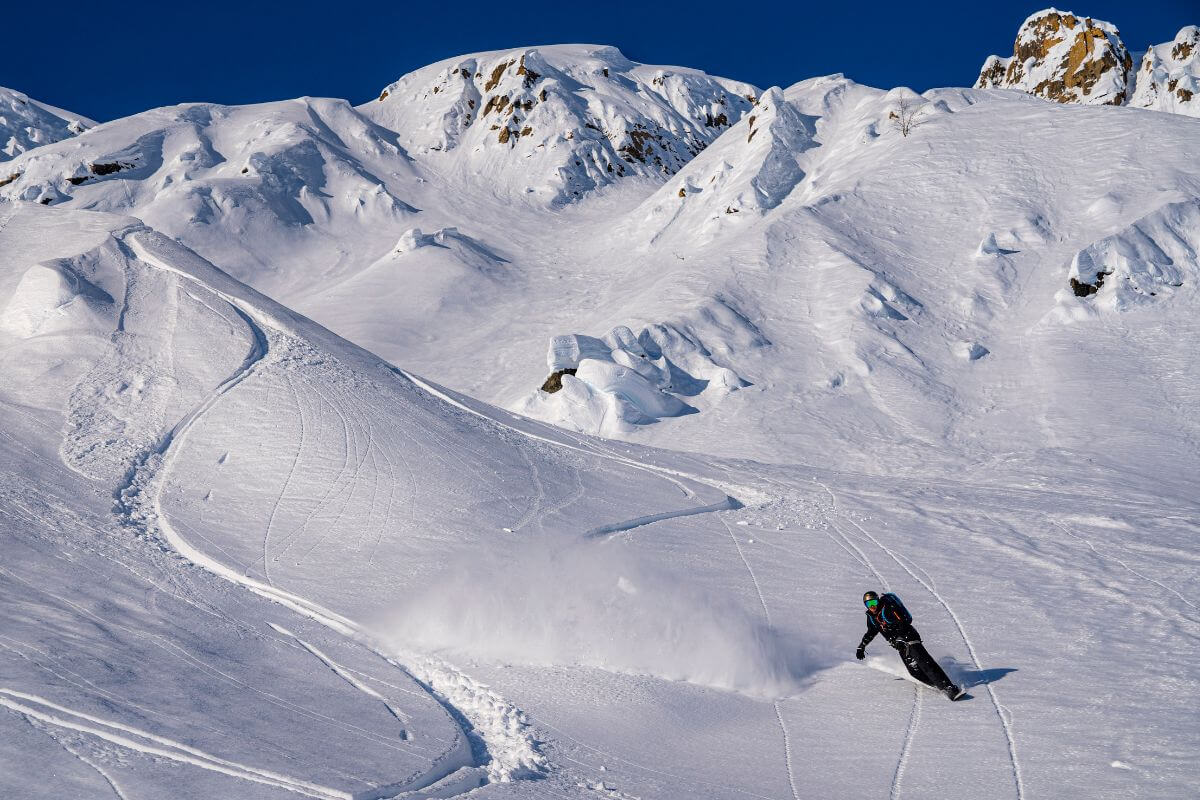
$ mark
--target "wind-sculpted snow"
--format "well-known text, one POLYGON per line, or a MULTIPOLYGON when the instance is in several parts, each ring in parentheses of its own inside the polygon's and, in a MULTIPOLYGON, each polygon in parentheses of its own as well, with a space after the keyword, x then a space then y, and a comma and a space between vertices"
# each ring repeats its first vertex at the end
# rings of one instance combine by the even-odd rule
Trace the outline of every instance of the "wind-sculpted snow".
MULTIPOLYGON (((686 399, 702 397, 710 403, 747 385, 736 373, 716 362, 719 357, 707 349, 698 332, 721 311, 728 322, 747 328, 748 347, 764 344, 755 340, 755 331, 729 307, 716 303, 707 320, 696 320, 695 327, 682 329, 671 323, 650 325, 635 336, 627 326, 618 326, 602 339, 572 334, 552 338, 547 358, 550 377, 541 389, 530 394, 519 407, 520 412, 581 432, 610 436, 630 431, 631 426, 649 424, 666 417, 697 413, 686 399)), ((722 344, 729 340, 731 331, 725 329, 722 344)))

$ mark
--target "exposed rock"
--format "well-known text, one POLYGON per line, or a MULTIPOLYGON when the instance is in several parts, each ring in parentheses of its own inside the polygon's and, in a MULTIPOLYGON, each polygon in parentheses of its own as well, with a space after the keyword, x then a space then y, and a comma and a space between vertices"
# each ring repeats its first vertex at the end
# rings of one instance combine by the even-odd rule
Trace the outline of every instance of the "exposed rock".
POLYGON ((574 368, 566 368, 552 372, 540 388, 540 391, 551 394, 562 390, 562 379, 563 375, 576 375, 578 369, 574 368))
POLYGON ((1123 105, 1129 97, 1132 58, 1120 38, 1118 29, 1109 23, 1050 8, 1039 12, 1026 19, 1019 30, 1011 58, 992 56, 986 60, 976 83, 976 88, 1008 88, 1019 89, 1044 98, 1062 103, 1123 105))
POLYGON ((1096 274, 1094 279, 1096 283, 1085 283, 1072 276, 1069 280, 1070 286, 1076 297, 1086 297, 1096 293, 1103 285, 1105 276, 1111 273, 1106 272, 1101 272, 1096 274))

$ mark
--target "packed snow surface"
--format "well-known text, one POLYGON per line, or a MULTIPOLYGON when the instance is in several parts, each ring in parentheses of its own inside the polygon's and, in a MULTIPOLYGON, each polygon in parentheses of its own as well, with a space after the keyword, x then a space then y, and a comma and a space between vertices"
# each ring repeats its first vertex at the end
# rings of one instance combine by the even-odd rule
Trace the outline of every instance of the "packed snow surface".
POLYGON ((1123 107, 1059 105, 1013 91, 873 89, 834 75, 766 91, 685 69, 636 65, 611 48, 576 45, 466 55, 405 76, 364 107, 318 97, 241 107, 189 104, 149 111, 16 156, 0 203, 0 795, 17 797, 480 798, 1193 797, 1200 778, 1196 692, 1200 438, 1198 330, 1200 119, 1123 107), (866 588, 900 593, 932 653, 971 696, 955 703, 909 680, 897 656, 878 639, 861 665, 851 655, 866 625, 858 598, 866 588))

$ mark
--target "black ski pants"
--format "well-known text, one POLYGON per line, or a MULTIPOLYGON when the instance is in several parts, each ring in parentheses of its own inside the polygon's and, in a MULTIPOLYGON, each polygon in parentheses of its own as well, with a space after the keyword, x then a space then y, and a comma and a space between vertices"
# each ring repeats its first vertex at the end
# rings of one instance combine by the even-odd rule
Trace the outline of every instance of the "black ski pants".
POLYGON ((911 643, 899 642, 893 644, 900 654, 908 671, 913 678, 921 682, 941 690, 947 689, 952 683, 944 671, 926 650, 920 640, 911 643))

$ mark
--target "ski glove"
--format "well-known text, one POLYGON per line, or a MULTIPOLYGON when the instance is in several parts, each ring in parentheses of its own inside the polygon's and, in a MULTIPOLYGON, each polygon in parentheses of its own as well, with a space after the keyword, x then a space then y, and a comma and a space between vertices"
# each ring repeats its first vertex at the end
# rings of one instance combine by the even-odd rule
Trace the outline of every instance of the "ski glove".
POLYGON ((865 657, 865 647, 861 645, 857 648, 855 656, 859 660, 863 660, 865 657))

